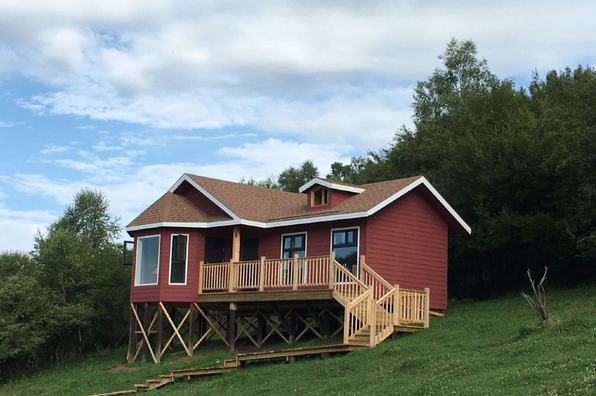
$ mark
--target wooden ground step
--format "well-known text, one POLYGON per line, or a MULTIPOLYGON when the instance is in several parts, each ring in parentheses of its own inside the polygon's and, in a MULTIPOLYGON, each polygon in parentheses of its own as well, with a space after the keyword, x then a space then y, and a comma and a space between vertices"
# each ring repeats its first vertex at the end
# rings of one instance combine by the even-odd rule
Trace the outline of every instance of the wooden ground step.
POLYGON ((424 330, 424 328, 419 326, 403 325, 397 325, 395 326, 394 327, 394 331, 397 332, 410 333, 414 333, 419 331, 424 330))
POLYGON ((134 390, 130 390, 118 391, 107 393, 95 395, 93 396, 122 396, 126 395, 135 394, 137 393, 137 391, 133 389, 134 390))
POLYGON ((159 375, 159 379, 148 379, 145 384, 138 384, 134 385, 134 390, 130 390, 96 395, 97 396, 113 396, 126 395, 154 390, 173 382, 178 378, 189 380, 193 377, 201 376, 216 375, 238 370, 243 362, 270 360, 284 358, 288 361, 292 361, 299 356, 304 356, 321 355, 321 357, 327 357, 332 353, 346 353, 368 347, 368 344, 338 344, 322 346, 308 347, 277 351, 265 351, 249 353, 240 353, 236 355, 235 359, 226 359, 223 366, 215 366, 195 369, 191 368, 187 369, 172 370, 169 375, 159 375))
POLYGON ((240 365, 243 362, 263 360, 268 360, 293 357, 335 353, 346 353, 355 350, 353 345, 343 344, 311 347, 297 348, 288 350, 274 351, 258 352, 238 354, 236 359, 240 365))

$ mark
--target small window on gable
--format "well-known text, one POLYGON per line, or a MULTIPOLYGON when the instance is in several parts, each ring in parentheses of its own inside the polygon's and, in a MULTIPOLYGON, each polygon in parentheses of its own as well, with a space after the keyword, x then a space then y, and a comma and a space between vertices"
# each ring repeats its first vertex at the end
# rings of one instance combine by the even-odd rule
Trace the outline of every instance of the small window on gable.
POLYGON ((313 189, 311 192, 311 206, 316 206, 327 205, 328 203, 328 189, 324 187, 320 187, 313 189))

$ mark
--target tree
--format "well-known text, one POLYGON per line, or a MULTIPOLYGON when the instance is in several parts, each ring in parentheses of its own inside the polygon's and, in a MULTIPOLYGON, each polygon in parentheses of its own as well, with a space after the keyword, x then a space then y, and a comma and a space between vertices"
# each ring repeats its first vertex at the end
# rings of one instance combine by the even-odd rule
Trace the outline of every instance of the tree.
POLYGON ((109 203, 102 193, 90 190, 83 190, 75 195, 73 203, 68 206, 63 216, 48 227, 47 233, 43 234, 39 233, 36 239, 34 258, 39 267, 39 282, 59 297, 61 308, 59 312, 62 323, 61 332, 52 340, 55 350, 55 357, 59 359, 90 347, 118 345, 126 332, 128 296, 129 292, 130 269, 121 265, 121 248, 115 242, 120 233, 119 220, 111 216, 109 210, 109 203))
POLYGON ((292 192, 299 192, 299 187, 318 176, 319 173, 317 168, 311 160, 306 160, 299 168, 291 167, 286 168, 278 177, 278 183, 281 190, 292 192))
POLYGON ((262 180, 258 180, 258 181, 253 178, 252 177, 247 180, 246 181, 243 177, 240 181, 240 183, 255 186, 273 189, 279 190, 281 188, 280 187, 276 181, 277 177, 273 175, 270 176, 262 180))
POLYGON ((106 197, 101 192, 88 189, 83 189, 75 195, 73 204, 68 206, 63 216, 50 227, 52 228, 69 230, 76 233, 78 240, 92 248, 96 248, 111 243, 120 235, 121 229, 118 218, 112 218, 109 212, 109 203, 106 197))
MULTIPOLYGON (((593 159, 596 145, 596 73, 591 67, 550 73, 542 81, 536 74, 528 89, 517 89, 511 80, 497 78, 490 70, 487 61, 479 58, 474 42, 452 40, 441 57, 442 65, 428 79, 417 83, 414 94, 414 128, 402 127, 388 148, 369 154, 356 179, 362 183, 419 175, 427 177, 474 230, 471 236, 452 239, 450 249, 450 289, 453 294, 484 297, 524 284, 526 269, 536 270, 547 265, 554 281, 592 276, 596 273, 593 263, 596 257, 596 163, 593 159)), ((334 167, 335 178, 350 177, 350 167, 340 164, 334 167)))
POLYGON ((338 181, 346 182, 347 183, 360 184, 361 174, 366 167, 369 160, 365 157, 353 157, 350 163, 345 165, 340 162, 334 162, 331 166, 331 173, 327 175, 327 178, 338 181))

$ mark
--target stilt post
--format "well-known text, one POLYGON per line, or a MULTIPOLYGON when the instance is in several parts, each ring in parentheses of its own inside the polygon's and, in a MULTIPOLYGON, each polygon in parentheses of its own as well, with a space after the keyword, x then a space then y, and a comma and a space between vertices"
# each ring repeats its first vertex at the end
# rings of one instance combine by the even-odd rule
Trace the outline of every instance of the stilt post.
POLYGON ((155 343, 155 353, 157 361, 160 362, 162 354, 162 348, 163 326, 163 312, 160 305, 158 305, 157 308, 156 338, 155 343))
POLYGON ((230 302, 229 306, 228 315, 227 338, 230 353, 235 350, 236 326, 237 308, 237 303, 230 302))
POLYGON ((188 342, 188 349, 191 357, 192 356, 194 351, 193 344, 194 346, 194 341, 196 322, 196 310, 193 303, 190 303, 189 327, 188 342))
POLYGON ((134 361, 134 357, 136 353, 136 351, 138 340, 136 330, 137 332, 137 323, 134 316, 134 310, 136 310, 136 304, 131 304, 130 321, 129 345, 128 349, 127 358, 128 363, 132 363, 134 361))

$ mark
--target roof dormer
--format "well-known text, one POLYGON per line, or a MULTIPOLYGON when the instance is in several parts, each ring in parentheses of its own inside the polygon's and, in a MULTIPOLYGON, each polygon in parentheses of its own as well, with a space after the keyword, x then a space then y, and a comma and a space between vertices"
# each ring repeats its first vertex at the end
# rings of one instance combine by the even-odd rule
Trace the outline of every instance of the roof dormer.
POLYGON ((307 210, 314 210, 329 209, 338 205, 345 200, 364 191, 362 188, 347 184, 334 182, 326 179, 315 178, 299 188, 299 192, 307 194, 307 210))

